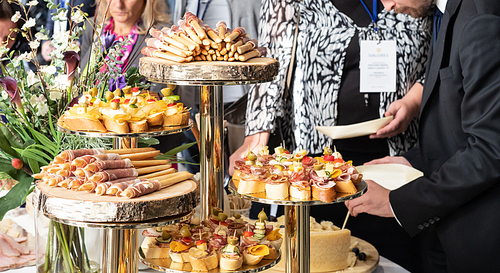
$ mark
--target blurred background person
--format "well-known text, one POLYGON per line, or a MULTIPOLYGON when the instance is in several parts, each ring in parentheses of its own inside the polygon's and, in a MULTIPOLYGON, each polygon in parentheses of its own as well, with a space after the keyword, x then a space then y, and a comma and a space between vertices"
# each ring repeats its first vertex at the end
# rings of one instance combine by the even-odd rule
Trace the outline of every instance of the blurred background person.
MULTIPOLYGON (((7 0, 0 0, 0 44, 9 50, 5 53, 1 55, 0 59, 14 51, 14 54, 18 54, 30 51, 30 49, 27 39, 13 30, 15 29, 21 29, 25 22, 26 18, 24 11, 20 6, 14 3, 9 4, 7 0), (19 14, 16 22, 12 21, 14 14, 19 14)), ((8 62, 8 60, 3 60, 1 64, 5 66, 8 62)), ((23 62, 27 70, 29 70, 28 64, 24 61, 23 62)), ((0 68, 0 77, 3 73, 0 68)))
MULTIPOLYGON (((325 146, 336 147, 346 160, 352 160, 355 166, 385 155, 402 154, 416 144, 418 139, 417 124, 424 75, 431 35, 431 15, 421 19, 414 19, 409 16, 385 11, 380 1, 362 0, 347 1, 339 0, 320 1, 316 0, 263 0, 261 14, 259 43, 268 49, 269 55, 280 62, 280 71, 276 81, 256 85, 250 90, 247 108, 245 140, 243 144, 230 158, 230 173, 234 171, 234 162, 243 158, 248 149, 257 153, 259 145, 267 145, 271 130, 281 130, 287 150, 293 151, 301 147, 311 155, 321 155, 325 146), (360 43, 365 40, 379 40, 396 40, 396 88, 395 92, 360 93, 360 43), (375 135, 339 140, 333 140, 317 131, 314 126, 347 125, 379 118, 392 114, 395 118, 375 135), (298 29, 295 60, 290 66, 296 26, 298 29), (287 72, 292 69, 291 80, 287 84, 287 72), (298 4, 301 9, 297 13, 294 7, 298 4)), ((412 238, 392 219, 363 215, 354 219, 350 218, 347 224, 353 235, 368 241, 376 247, 380 254, 412 271, 415 265, 412 238)), ((318 221, 329 220, 341 226, 348 211, 343 204, 312 206, 311 213, 318 221)), ((257 212, 252 208, 251 216, 257 212)), ((268 147, 272 153, 274 147, 268 147)))
MULTIPOLYGON (((52 9, 45 12, 46 16, 47 17, 43 18, 43 10, 39 7, 39 15, 43 21, 46 21, 45 26, 48 32, 48 36, 51 37, 56 32, 65 31, 69 29, 69 24, 71 21, 71 8, 78 6, 83 5, 80 9, 82 12, 87 13, 89 18, 94 16, 96 6, 99 1, 95 2, 95 0, 54 0, 54 4, 58 5, 58 8, 66 8, 66 17, 69 19, 65 21, 55 21, 51 18, 58 13, 58 9, 52 9)), ((50 41, 44 41, 41 45, 41 49, 39 53, 42 58, 39 60, 42 65, 50 63, 51 58, 50 53, 55 49, 50 45, 50 41)), ((82 22, 79 26, 83 26, 82 22)), ((41 4, 39 6, 46 6, 41 4)), ((38 18, 37 20, 37 26, 38 24, 38 18)))

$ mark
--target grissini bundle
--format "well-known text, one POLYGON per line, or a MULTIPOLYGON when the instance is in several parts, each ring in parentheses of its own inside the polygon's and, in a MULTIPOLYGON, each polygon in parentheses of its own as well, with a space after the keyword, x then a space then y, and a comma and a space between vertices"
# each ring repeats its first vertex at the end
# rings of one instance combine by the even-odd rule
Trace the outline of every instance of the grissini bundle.
POLYGON ((155 151, 150 151, 135 153, 128 154, 124 154, 120 155, 120 159, 124 159, 127 158, 131 160, 131 161, 146 160, 150 158, 153 158, 159 155, 160 151, 158 150, 153 150, 155 151))
MULTIPOLYGON (((173 39, 167 35, 167 34, 160 30, 153 28, 151 28, 150 32, 151 36, 162 41, 172 45, 182 50, 190 50, 187 45, 173 39)), ((167 31, 170 29, 166 28, 165 27, 165 31, 167 31)))
POLYGON ((126 177, 137 177, 138 173, 136 169, 134 168, 125 168, 121 169, 111 169, 98 172, 94 173, 88 180, 93 181, 99 183, 126 177))
POLYGON ((71 165, 76 167, 77 168, 83 168, 87 165, 98 160, 117 160, 122 159, 119 154, 113 153, 105 153, 107 154, 88 155, 82 156, 74 159, 71 163, 71 165))
POLYGON ((55 157, 64 161, 60 163, 73 161, 75 158, 80 157, 86 155, 90 155, 103 154, 105 153, 105 149, 99 148, 95 148, 97 149, 87 149, 71 150, 67 150, 62 152, 58 155, 55 157))

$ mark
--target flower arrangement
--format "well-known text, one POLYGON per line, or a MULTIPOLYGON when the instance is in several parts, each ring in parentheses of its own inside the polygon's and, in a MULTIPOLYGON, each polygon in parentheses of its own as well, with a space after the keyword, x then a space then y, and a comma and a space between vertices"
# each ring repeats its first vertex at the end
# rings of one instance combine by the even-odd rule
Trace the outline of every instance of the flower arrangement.
POLYGON ((48 9, 56 9, 57 13, 52 16, 53 21, 67 21, 69 26, 68 30, 54 33, 53 37, 49 39, 47 29, 42 28, 40 32, 34 33, 35 18, 24 18, 23 14, 29 14, 31 8, 39 4, 37 0, 30 1, 24 6, 20 0, 9 0, 9 3, 19 5, 24 12, 15 12, 10 20, 23 26, 11 30, 10 40, 14 33, 28 39, 30 50, 24 53, 15 52, 7 49, 7 41, 0 45, 0 55, 2 59, 0 83, 0 168, 9 177, 19 182, 17 191, 9 192, 5 198, 15 200, 8 202, 9 206, 0 206, 0 220, 7 211, 24 203, 24 199, 12 194, 23 195, 28 193, 33 181, 31 174, 40 172, 40 166, 46 165, 62 150, 86 147, 110 147, 112 142, 96 138, 85 138, 65 135, 58 131, 56 125, 58 119, 68 107, 77 102, 78 95, 95 87, 101 96, 107 90, 111 91, 129 85, 143 89, 149 87, 135 66, 123 70, 116 65, 121 63, 119 57, 123 55, 122 48, 131 43, 129 38, 116 42, 114 35, 103 33, 93 47, 89 62, 82 72, 79 68, 80 59, 78 41, 84 30, 81 23, 87 21, 95 33, 100 34, 101 25, 89 19, 87 14, 81 11, 82 5, 70 7, 71 21, 66 17, 68 10, 60 7, 49 0, 45 0, 48 9), (50 65, 41 66, 37 58, 37 53, 41 44, 48 39, 54 49, 50 55, 52 57, 50 65), (36 68, 36 73, 26 68, 30 61, 36 68))

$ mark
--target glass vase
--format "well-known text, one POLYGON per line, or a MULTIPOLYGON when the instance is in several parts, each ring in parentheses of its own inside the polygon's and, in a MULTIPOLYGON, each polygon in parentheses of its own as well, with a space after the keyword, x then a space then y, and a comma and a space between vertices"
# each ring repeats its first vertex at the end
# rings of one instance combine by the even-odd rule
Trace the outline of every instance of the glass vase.
POLYGON ((100 265, 102 250, 102 230, 92 228, 72 226, 48 219, 41 213, 35 209, 35 215, 36 243, 35 247, 37 255, 36 265, 38 269, 38 273, 57 273, 61 272, 68 273, 92 273, 100 271, 100 265))

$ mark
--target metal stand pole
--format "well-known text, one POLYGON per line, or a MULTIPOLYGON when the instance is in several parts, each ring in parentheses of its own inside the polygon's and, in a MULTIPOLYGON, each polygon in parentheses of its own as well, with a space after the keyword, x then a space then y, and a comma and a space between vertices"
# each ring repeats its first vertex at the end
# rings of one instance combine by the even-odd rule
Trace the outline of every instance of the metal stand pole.
POLYGON ((201 218, 206 220, 210 215, 212 207, 222 207, 224 168, 224 163, 222 158, 223 152, 223 117, 224 113, 223 102, 223 90, 222 86, 201 86, 200 93, 200 162, 201 182, 200 180, 201 218))
POLYGON ((284 255, 285 259, 285 273, 310 273, 310 229, 309 206, 303 205, 296 205, 294 206, 285 206, 285 251, 284 255))
POLYGON ((133 273, 138 272, 138 259, 137 255, 138 243, 138 235, 136 229, 104 229, 103 240, 103 255, 101 268, 103 273, 133 273))
MULTIPOLYGON (((136 229, 111 229, 105 228, 103 234, 103 250, 101 267, 102 273, 134 273, 138 272, 138 256, 137 252, 138 246, 138 234, 136 229)), ((113 138, 113 149, 134 148, 138 148, 138 138, 113 138)))

